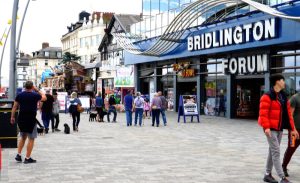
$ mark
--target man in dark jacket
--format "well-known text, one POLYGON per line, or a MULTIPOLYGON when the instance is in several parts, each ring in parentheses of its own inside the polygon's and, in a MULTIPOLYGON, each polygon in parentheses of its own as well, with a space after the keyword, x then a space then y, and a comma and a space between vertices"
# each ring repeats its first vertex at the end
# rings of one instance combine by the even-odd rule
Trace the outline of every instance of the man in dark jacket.
MULTIPOLYGON (((45 132, 48 133, 49 129, 49 124, 51 119, 52 119, 53 115, 53 105, 54 99, 52 95, 51 95, 49 90, 47 90, 46 93, 47 100, 43 102, 41 102, 41 105, 42 119, 45 129, 45 132)), ((54 121, 52 120, 52 132, 54 132, 54 121)))
POLYGON ((277 183, 277 182, 271 173, 274 166, 277 173, 281 180, 280 183, 290 183, 290 181, 285 177, 280 160, 280 145, 284 128, 285 129, 290 130, 293 137, 300 138, 295 128, 293 117, 292 117, 290 108, 290 104, 286 96, 282 90, 285 88, 285 83, 283 75, 275 74, 270 79, 271 85, 272 87, 270 91, 262 96, 260 102, 260 107, 258 123, 263 129, 268 141, 269 147, 269 153, 267 161, 266 169, 266 173, 263 180, 266 182, 277 183))
MULTIPOLYGON (((291 131, 289 131, 288 146, 284 155, 282 167, 286 177, 290 176, 289 175, 287 169, 287 167, 295 151, 296 151, 300 144, 300 139, 295 139, 295 144, 293 144, 291 136, 291 131)), ((300 93, 298 93, 291 97, 290 102, 291 108, 291 112, 293 115, 293 117, 296 129, 299 135, 300 131, 300 93)))
POLYGON ((112 113, 114 114, 113 121, 114 122, 116 122, 117 115, 116 108, 116 103, 114 95, 111 95, 109 99, 109 109, 107 115, 107 119, 109 123, 110 121, 110 114, 112 113))
POLYGON ((36 160, 32 159, 31 157, 31 153, 33 149, 34 143, 34 141, 37 136, 36 116, 37 112, 37 105, 38 101, 46 101, 46 97, 40 90, 33 86, 33 82, 29 81, 28 80, 25 84, 25 91, 21 93, 16 97, 12 111, 11 116, 11 124, 15 124, 15 114, 18 108, 19 108, 18 124, 20 130, 20 134, 21 138, 18 144, 18 153, 14 159, 18 162, 22 162, 22 158, 21 153, 27 138, 28 138, 27 151, 26 156, 24 162, 25 164, 30 163, 36 163, 36 160))

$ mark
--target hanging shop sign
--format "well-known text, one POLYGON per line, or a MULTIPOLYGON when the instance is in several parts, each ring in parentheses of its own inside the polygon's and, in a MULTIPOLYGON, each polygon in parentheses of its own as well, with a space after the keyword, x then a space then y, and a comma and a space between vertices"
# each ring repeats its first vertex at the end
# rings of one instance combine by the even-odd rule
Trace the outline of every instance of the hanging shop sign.
POLYGON ((278 18, 271 18, 265 20, 238 26, 219 30, 212 32, 205 33, 188 37, 187 40, 188 51, 192 51, 203 50, 213 48, 223 47, 225 46, 236 45, 250 42, 261 41, 275 38, 277 35, 277 31, 276 27, 278 23, 278 18))
POLYGON ((117 87, 134 87, 134 66, 130 65, 132 66, 128 66, 122 67, 116 70, 116 78, 114 80, 114 86, 117 87))
POLYGON ((268 56, 267 54, 264 54, 260 55, 256 55, 244 57, 239 57, 235 58, 225 59, 222 60, 223 72, 225 74, 240 74, 238 75, 247 74, 252 74, 268 72, 268 56))
POLYGON ((195 69, 188 68, 190 67, 190 62, 181 62, 177 64, 173 64, 173 71, 178 73, 178 76, 183 77, 194 77, 195 75, 195 69))

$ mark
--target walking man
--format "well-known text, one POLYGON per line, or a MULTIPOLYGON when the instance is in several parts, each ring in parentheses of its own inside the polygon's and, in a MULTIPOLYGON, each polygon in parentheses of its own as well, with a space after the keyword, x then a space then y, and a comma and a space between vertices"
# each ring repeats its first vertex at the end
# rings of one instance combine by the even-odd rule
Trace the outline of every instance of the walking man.
POLYGON ((133 99, 133 92, 131 89, 124 98, 124 103, 126 116, 127 126, 132 126, 132 120, 133 104, 134 100, 133 99))
POLYGON ((107 115, 107 119, 109 123, 110 121, 110 114, 112 113, 114 114, 113 121, 114 122, 116 122, 117 115, 116 106, 115 108, 116 104, 116 101, 114 95, 111 95, 109 99, 109 109, 107 115))
POLYGON ((151 103, 152 120, 152 125, 154 128, 155 122, 156 120, 156 126, 159 127, 160 121, 160 113, 162 105, 162 102, 160 97, 158 93, 155 93, 151 103))
POLYGON ((15 114, 18 108, 19 108, 18 120, 17 122, 20 130, 20 135, 21 137, 18 144, 18 153, 14 159, 18 162, 22 162, 22 150, 25 144, 27 138, 28 138, 27 151, 26 156, 24 162, 25 164, 32 163, 36 163, 36 160, 35 160, 31 158, 31 154, 33 149, 34 143, 35 138, 37 138, 37 126, 36 122, 37 106, 38 101, 46 101, 46 96, 37 88, 33 86, 33 82, 28 80, 25 84, 25 91, 21 93, 16 97, 12 111, 11 116, 11 124, 14 124, 16 120, 15 119, 15 114))
POLYGON ((141 93, 139 92, 137 92, 137 96, 134 101, 135 117, 135 126, 137 126, 137 121, 139 118, 139 126, 142 126, 142 121, 144 109, 144 100, 141 96, 141 93))
MULTIPOLYGON (((46 101, 42 101, 41 104, 42 119, 45 129, 45 133, 47 134, 49 130, 49 125, 51 118, 52 120, 53 105, 54 99, 52 95, 51 95, 49 90, 47 90, 46 93, 47 100, 46 101)), ((52 132, 54 132, 54 126, 53 122, 55 121, 51 121, 52 123, 52 132)))
POLYGON ((258 123, 263 129, 267 139, 269 146, 269 152, 267 160, 266 168, 266 172, 263 180, 266 182, 277 183, 276 179, 272 175, 273 165, 280 179, 280 183, 291 183, 286 177, 283 171, 281 162, 280 161, 280 145, 284 128, 285 129, 290 130, 290 135, 297 137, 299 136, 295 128, 294 122, 291 111, 289 101, 283 90, 285 86, 284 76, 277 74, 270 78, 271 85, 272 87, 270 91, 262 96, 260 100, 260 106, 258 123))
POLYGON ((60 106, 59 102, 57 98, 57 93, 55 93, 54 95, 53 93, 53 98, 54 100, 53 105, 52 120, 52 129, 53 129, 58 132, 61 131, 58 128, 60 120, 59 119, 60 106))
MULTIPOLYGON (((291 134, 291 131, 289 131, 288 142, 288 146, 284 155, 282 167, 286 177, 290 176, 289 175, 287 169, 287 167, 295 151, 296 151, 300 144, 300 139, 295 139, 294 142, 291 134)), ((300 131, 300 93, 298 93, 291 97, 290 102, 291 108, 291 112, 293 115, 293 117, 296 128, 299 135, 300 131)))
POLYGON ((165 126, 167 125, 167 121, 165 112, 168 107, 168 103, 165 97, 166 96, 163 96, 161 91, 159 91, 158 94, 162 102, 162 107, 161 105, 160 113, 161 113, 164 125, 165 126))

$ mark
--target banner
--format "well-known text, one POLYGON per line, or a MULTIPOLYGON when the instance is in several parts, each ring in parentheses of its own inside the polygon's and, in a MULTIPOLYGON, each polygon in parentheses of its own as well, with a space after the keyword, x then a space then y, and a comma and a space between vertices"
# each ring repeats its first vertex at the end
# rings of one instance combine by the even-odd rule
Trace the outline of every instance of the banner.
POLYGON ((184 95, 182 96, 183 104, 184 114, 187 115, 198 115, 198 111, 196 97, 195 95, 184 95))
POLYGON ((102 92, 102 80, 103 79, 99 78, 97 80, 97 93, 100 92, 102 92))
POLYGON ((66 109, 66 98, 68 95, 68 93, 66 92, 57 92, 57 98, 59 102, 60 111, 65 111, 66 109))
POLYGON ((122 67, 118 69, 117 68, 116 74, 116 78, 114 80, 114 86, 117 87, 134 87, 134 66, 124 66, 126 67, 122 67))

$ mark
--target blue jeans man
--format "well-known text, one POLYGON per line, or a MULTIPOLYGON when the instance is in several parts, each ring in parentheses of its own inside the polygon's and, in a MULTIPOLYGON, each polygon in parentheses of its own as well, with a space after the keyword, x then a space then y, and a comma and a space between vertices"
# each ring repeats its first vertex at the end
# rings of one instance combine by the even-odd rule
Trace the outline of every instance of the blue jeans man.
POLYGON ((132 110, 131 109, 127 109, 125 110, 126 116, 127 126, 132 126, 132 110))
POLYGON ((142 124, 142 119, 144 110, 143 109, 143 108, 136 108, 135 113, 135 127, 137 125, 137 121, 139 117, 139 126, 143 125, 142 124))
POLYGON ((46 133, 48 133, 50 121, 52 118, 52 112, 42 112, 42 119, 44 127, 46 131, 46 133))
POLYGON ((167 121, 165 111, 165 109, 161 109, 161 112, 160 110, 162 117, 165 127, 167 125, 167 121))
POLYGON ((110 106, 108 111, 107 114, 107 119, 109 123, 110 121, 110 114, 113 113, 114 114, 113 121, 114 122, 116 122, 117 115, 116 108, 114 106, 110 106))

